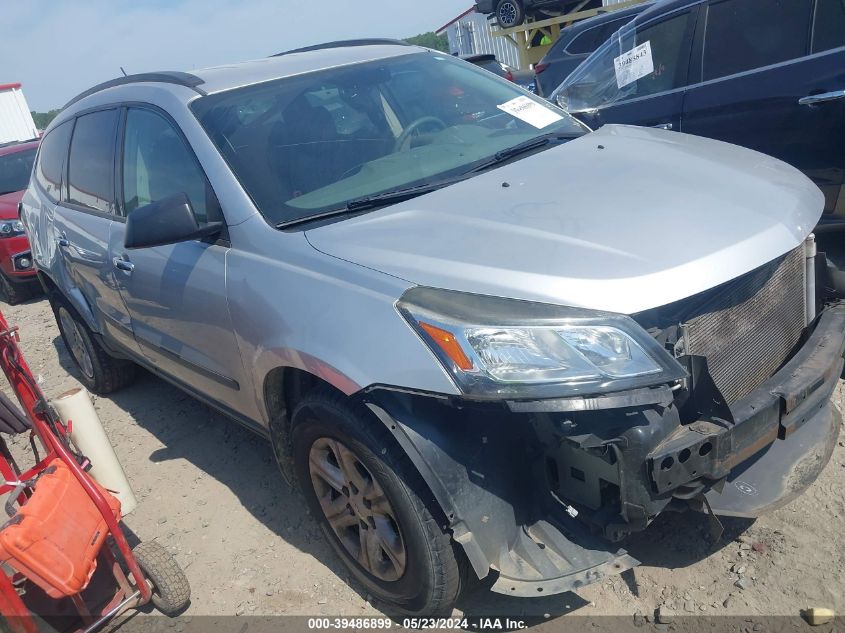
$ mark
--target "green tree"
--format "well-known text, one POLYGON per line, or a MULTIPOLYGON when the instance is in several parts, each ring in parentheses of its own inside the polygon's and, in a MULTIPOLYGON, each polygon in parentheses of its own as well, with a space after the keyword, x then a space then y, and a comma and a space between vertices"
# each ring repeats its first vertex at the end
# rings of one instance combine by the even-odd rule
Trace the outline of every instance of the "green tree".
POLYGON ((61 110, 57 109, 53 109, 46 113, 31 112, 34 121, 36 126, 39 130, 43 130, 47 128, 52 121, 58 114, 61 110))
POLYGON ((444 35, 438 35, 433 32, 426 32, 403 40, 408 43, 433 49, 447 53, 449 52, 449 47, 448 38, 444 35))

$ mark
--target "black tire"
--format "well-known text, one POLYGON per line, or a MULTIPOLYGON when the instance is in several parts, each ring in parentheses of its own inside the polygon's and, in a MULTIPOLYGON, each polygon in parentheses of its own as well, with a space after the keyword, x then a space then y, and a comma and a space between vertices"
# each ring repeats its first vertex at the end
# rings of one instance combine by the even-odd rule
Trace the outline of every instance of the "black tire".
POLYGON ((151 582, 153 586, 152 603, 163 614, 170 617, 176 616, 187 608, 190 603, 191 590, 189 582, 183 571, 174 558, 162 545, 154 541, 141 542, 133 549, 133 553, 141 569, 151 582))
POLYGON ((525 18, 525 11, 521 0, 499 0, 496 4, 495 11, 496 20, 500 28, 504 29, 516 27, 524 22, 525 18))
MULTIPOLYGON (((464 563, 450 536, 441 526, 445 521, 440 510, 416 469, 388 431, 364 406, 329 388, 319 387, 306 395, 293 411, 293 457, 296 476, 310 509, 334 550, 368 592, 400 614, 431 616, 450 615, 461 590, 464 563), (377 564, 396 567, 381 536, 386 516, 398 535, 393 544, 402 545, 404 570, 394 579, 386 580, 363 566, 343 542, 323 511, 310 468, 312 448, 324 447, 326 442, 338 444, 357 460, 358 475, 371 477, 385 503, 379 503, 379 508, 386 508, 389 512, 370 509, 371 515, 364 516, 368 511, 357 501, 357 510, 348 505, 345 511, 358 526, 342 528, 352 543, 357 538, 348 536, 348 530, 362 530, 371 524, 373 542, 377 541, 382 560, 377 564), (372 518, 377 514, 379 519, 378 527, 372 518)), ((335 499, 342 506, 347 499, 339 493, 335 499)), ((350 480, 349 487, 358 492, 350 480)), ((366 538, 362 536, 360 551, 366 538)), ((364 556, 372 561, 372 553, 364 556)))
POLYGON ((0 273, 0 293, 2 293, 3 297, 9 305, 17 305, 35 296, 37 289, 36 284, 32 283, 15 283, 11 281, 2 273, 0 273))
POLYGON ((49 299, 64 343, 79 372, 80 380, 89 391, 101 395, 105 395, 118 390, 131 383, 135 379, 136 365, 130 361, 115 358, 108 354, 76 311, 64 300, 54 295, 49 299))

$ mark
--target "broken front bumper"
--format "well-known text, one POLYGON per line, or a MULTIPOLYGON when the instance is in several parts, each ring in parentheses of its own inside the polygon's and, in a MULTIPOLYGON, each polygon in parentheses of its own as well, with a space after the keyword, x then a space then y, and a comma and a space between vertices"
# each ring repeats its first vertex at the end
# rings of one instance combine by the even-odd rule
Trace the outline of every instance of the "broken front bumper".
POLYGON ((756 517, 784 505, 801 493, 815 480, 829 460, 836 442, 841 424, 841 415, 831 396, 842 374, 845 349, 845 306, 836 306, 825 311, 819 318, 815 328, 800 349, 774 376, 745 398, 731 406, 732 421, 700 421, 684 427, 656 449, 649 459, 649 465, 656 491, 663 492, 695 479, 724 480, 724 485, 709 489, 705 495, 713 511, 719 515, 756 517))
POLYGON ((462 545, 478 577, 485 577, 492 568, 497 575, 491 589, 513 595, 534 596, 571 590, 637 565, 637 561, 608 542, 645 528, 664 509, 684 507, 703 509, 707 503, 717 515, 756 516, 788 501, 809 486, 830 458, 839 428, 839 413, 829 401, 843 368, 845 345, 845 305, 824 310, 798 352, 770 379, 720 417, 683 423, 675 393, 666 386, 590 398, 488 403, 472 402, 451 397, 375 388, 364 393, 366 403, 392 433, 414 463, 440 506, 456 541, 462 545))

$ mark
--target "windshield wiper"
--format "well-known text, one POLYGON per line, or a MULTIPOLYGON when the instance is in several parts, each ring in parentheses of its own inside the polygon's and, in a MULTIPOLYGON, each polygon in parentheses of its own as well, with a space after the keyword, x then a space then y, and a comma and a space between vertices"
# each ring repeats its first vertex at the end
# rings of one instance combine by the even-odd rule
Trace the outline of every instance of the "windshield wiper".
POLYGON ((459 176, 421 185, 394 190, 350 200, 344 206, 313 215, 292 219, 276 224, 276 229, 283 229, 328 218, 352 214, 405 201, 466 179, 477 172, 507 161, 519 155, 542 147, 549 144, 553 141, 577 138, 580 134, 556 132, 536 137, 497 152, 492 157, 477 164, 467 172, 459 176))
POLYGON ((556 132, 558 133, 551 133, 525 141, 514 146, 498 151, 490 158, 476 165, 471 169, 471 173, 482 171, 491 167, 508 161, 517 156, 540 148, 550 144, 553 140, 566 140, 576 138, 581 135, 576 134, 556 132))
POLYGON ((452 178, 407 188, 395 190, 356 199, 349 201, 346 206, 347 210, 352 211, 363 210, 396 203, 411 199, 442 188, 465 178, 461 177, 458 178, 452 178))
POLYGON ((317 214, 285 221, 276 225, 276 229, 282 229, 327 218, 357 213, 361 211, 370 210, 380 207, 405 201, 436 190, 464 179, 468 176, 461 176, 456 178, 447 179, 421 185, 395 190, 354 199, 347 202, 345 206, 317 214))

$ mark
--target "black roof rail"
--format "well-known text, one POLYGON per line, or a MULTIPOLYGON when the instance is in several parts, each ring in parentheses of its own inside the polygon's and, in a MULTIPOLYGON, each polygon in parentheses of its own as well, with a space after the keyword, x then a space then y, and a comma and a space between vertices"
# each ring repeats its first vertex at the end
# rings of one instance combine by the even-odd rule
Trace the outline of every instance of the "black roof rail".
POLYGON ((324 43, 277 53, 270 57, 276 57, 296 53, 315 51, 333 48, 351 47, 377 45, 389 45, 412 46, 413 45, 401 40, 385 38, 370 38, 368 39, 362 39, 344 40, 324 43))
POLYGON ((111 87, 144 82, 166 83, 180 85, 191 88, 202 95, 207 94, 197 87, 205 82, 194 74, 178 71, 158 71, 160 72, 140 73, 116 78, 99 84, 81 93, 65 104, 64 109, 86 97, 111 87))

